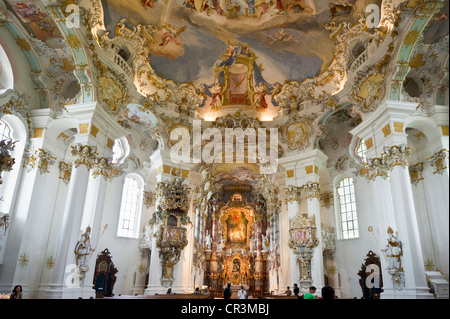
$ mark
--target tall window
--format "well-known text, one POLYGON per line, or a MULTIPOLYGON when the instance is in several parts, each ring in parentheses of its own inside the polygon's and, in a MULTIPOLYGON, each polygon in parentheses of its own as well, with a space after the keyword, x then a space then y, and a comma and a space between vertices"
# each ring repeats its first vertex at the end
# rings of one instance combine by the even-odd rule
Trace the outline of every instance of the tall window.
POLYGON ((356 203, 355 196, 353 178, 345 178, 340 180, 337 188, 337 195, 341 229, 342 238, 345 239, 358 238, 359 234, 357 218, 356 203))
POLYGON ((11 138, 11 130, 9 126, 2 120, 0 120, 0 141, 3 141, 8 142, 11 138))
POLYGON ((143 184, 139 179, 133 176, 127 176, 124 183, 121 204, 118 228, 118 232, 117 235, 123 237, 138 238, 139 232, 139 224, 142 206, 142 202, 143 184))

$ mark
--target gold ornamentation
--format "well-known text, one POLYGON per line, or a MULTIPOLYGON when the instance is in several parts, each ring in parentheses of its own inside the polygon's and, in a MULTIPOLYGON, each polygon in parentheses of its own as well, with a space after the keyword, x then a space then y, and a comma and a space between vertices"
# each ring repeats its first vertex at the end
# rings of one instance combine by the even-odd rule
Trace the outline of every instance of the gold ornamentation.
POLYGON ((71 153, 74 158, 74 163, 76 169, 80 166, 78 165, 84 165, 89 169, 93 166, 93 162, 98 154, 96 151, 98 147, 94 146, 93 146, 77 144, 76 146, 72 146, 72 150, 71 153))
POLYGON ((178 210, 180 209, 186 213, 189 209, 189 193, 190 189, 185 185, 182 184, 184 179, 180 178, 176 178, 172 183, 164 182, 160 182, 156 184, 156 195, 160 200, 160 205, 163 210, 178 210))
POLYGON ((156 246, 158 247, 162 265, 162 270, 161 283, 163 287, 170 287, 174 281, 173 272, 175 266, 178 262, 180 258, 181 252, 188 243, 187 238, 186 232, 186 228, 182 227, 166 226, 161 226, 159 233, 157 234, 158 240, 157 238, 156 246))
POLYGON ((29 261, 30 261, 28 256, 25 253, 21 255, 19 259, 19 263, 22 268, 28 265, 29 261))
POLYGON ((17 45, 23 50, 25 51, 29 51, 31 50, 31 46, 27 40, 21 37, 18 37, 16 40, 17 45))
POLYGON ((321 193, 319 197, 321 202, 322 202, 322 207, 328 208, 333 205, 334 205, 334 193, 332 192, 328 192, 326 193, 321 193))
POLYGON ((315 116, 301 116, 293 115, 285 125, 281 126, 281 136, 284 141, 288 144, 289 149, 293 150, 298 149, 303 149, 307 147, 309 143, 309 138, 311 135, 313 121, 314 123, 315 116))
POLYGON ((438 174, 442 175, 449 166, 449 152, 447 149, 443 149, 436 153, 432 156, 427 158, 434 170, 433 174, 438 174))
POLYGON ((364 141, 368 150, 369 149, 372 147, 373 147, 373 140, 371 136, 369 139, 368 137, 368 139, 364 141))
POLYGON ((103 176, 106 180, 111 180, 112 176, 112 166, 108 159, 104 157, 99 157, 101 158, 95 158, 92 165, 91 169, 91 173, 94 178, 94 179, 99 176, 103 176))
POLYGON ((384 134, 384 137, 386 137, 391 134, 391 129, 390 124, 387 124, 382 130, 384 134))
POLYGON ((423 170, 423 164, 424 163, 420 162, 412 166, 411 164, 409 167, 409 171, 411 182, 414 186, 417 186, 420 181, 424 179, 422 174, 423 170))
POLYGON ((394 122, 393 124, 394 128, 394 132, 399 133, 403 133, 404 131, 404 123, 400 122, 394 122))
POLYGON ((54 268, 55 263, 55 259, 53 257, 49 257, 46 261, 46 263, 45 263, 48 269, 50 269, 54 268))
POLYGON ((378 158, 368 159, 366 164, 365 162, 364 166, 365 164, 365 171, 364 169, 365 177, 369 180, 373 180, 377 178, 377 177, 381 177, 385 179, 389 176, 388 174, 389 170, 388 166, 386 163, 384 158, 380 157, 378 158))
POLYGON ((410 157, 411 151, 411 147, 407 147, 403 145, 394 145, 390 147, 385 147, 384 150, 383 156, 385 156, 387 165, 389 166, 389 170, 396 166, 400 166, 405 167, 409 165, 408 162, 408 158, 410 157))
POLYGON ((142 274, 146 272, 147 268, 147 266, 145 264, 141 263, 138 268, 139 273, 142 274))
POLYGON ((320 184, 316 182, 306 182, 308 183, 302 186, 305 191, 307 200, 308 199, 319 198, 320 194, 320 184))
POLYGON ((15 163, 15 159, 11 157, 10 152, 14 149, 15 145, 16 142, 12 142, 12 141, 5 142, 5 140, 1 140, 3 141, 0 141, 0 186, 3 182, 1 175, 5 170, 7 172, 12 170, 13 166, 15 163))
POLYGON ((70 181, 72 169, 72 165, 64 162, 60 162, 59 167, 59 177, 67 186, 70 181))
POLYGON ((436 269, 436 267, 433 261, 429 259, 428 259, 424 262, 425 270, 428 271, 435 271, 436 269))
POLYGON ((81 47, 81 43, 78 37, 72 34, 69 34, 66 38, 67 42, 72 48, 76 49, 80 49, 81 47))
POLYGON ((302 188, 297 186, 292 186, 290 185, 284 189, 285 195, 285 201, 286 203, 294 201, 300 202, 301 196, 301 192, 302 188))
POLYGON ((333 265, 329 266, 327 269, 328 273, 332 275, 333 277, 337 272, 337 268, 333 265))
POLYGON ((319 242, 317 235, 317 229, 315 223, 315 216, 308 218, 298 213, 294 218, 290 220, 289 239, 288 245, 294 252, 297 256, 297 261, 300 268, 300 282, 309 282, 311 279, 311 260, 314 252, 314 248, 318 246, 319 242))
POLYGON ((23 167, 26 168, 26 171, 29 172, 34 168, 38 168, 40 174, 50 173, 49 169, 48 171, 49 166, 53 165, 56 161, 56 157, 50 155, 50 153, 42 149, 38 149, 32 154, 30 150, 25 150, 24 157, 26 160, 23 167))
POLYGON ((287 178, 290 178, 294 177, 294 172, 295 174, 294 170, 287 170, 286 173, 287 178))
POLYGON ((155 193, 146 191, 144 191, 144 205, 148 208, 152 207, 155 203, 156 199, 156 197, 155 193))
POLYGON ((389 172, 396 166, 408 167, 408 159, 411 153, 411 148, 403 145, 398 146, 394 145, 390 147, 384 147, 384 151, 379 158, 368 159, 364 169, 365 175, 368 180, 373 180, 380 176, 385 179, 385 178, 389 177, 389 172))
POLYGON ((415 29, 411 31, 410 31, 405 38, 404 43, 405 44, 408 46, 410 46, 414 44, 417 40, 419 36, 419 32, 415 29))

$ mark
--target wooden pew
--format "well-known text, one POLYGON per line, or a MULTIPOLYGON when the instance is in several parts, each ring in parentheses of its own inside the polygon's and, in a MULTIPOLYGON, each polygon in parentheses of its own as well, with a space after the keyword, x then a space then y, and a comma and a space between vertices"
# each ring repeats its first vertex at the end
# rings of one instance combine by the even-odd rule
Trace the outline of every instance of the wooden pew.
POLYGON ((99 298, 100 299, 110 300, 127 299, 214 299, 214 297, 209 295, 205 295, 183 294, 173 294, 169 295, 163 294, 157 294, 153 295, 119 295, 111 297, 107 297, 99 298))
POLYGON ((295 296, 278 295, 262 295, 257 298, 259 299, 298 299, 298 297, 294 295, 295 296))

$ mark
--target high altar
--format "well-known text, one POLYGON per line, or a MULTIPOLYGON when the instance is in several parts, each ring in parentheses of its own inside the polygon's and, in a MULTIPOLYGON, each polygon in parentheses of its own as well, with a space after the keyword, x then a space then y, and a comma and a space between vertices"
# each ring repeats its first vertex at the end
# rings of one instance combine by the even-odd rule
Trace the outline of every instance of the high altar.
POLYGON ((267 217, 265 206, 261 198, 247 198, 237 192, 229 197, 231 198, 214 199, 208 209, 207 226, 204 231, 206 237, 211 236, 212 245, 206 248, 206 269, 205 282, 212 289, 220 293, 229 282, 233 287, 238 288, 242 285, 256 294, 261 293, 268 289, 268 274, 267 267, 268 247, 270 238, 269 232, 270 223, 267 217))

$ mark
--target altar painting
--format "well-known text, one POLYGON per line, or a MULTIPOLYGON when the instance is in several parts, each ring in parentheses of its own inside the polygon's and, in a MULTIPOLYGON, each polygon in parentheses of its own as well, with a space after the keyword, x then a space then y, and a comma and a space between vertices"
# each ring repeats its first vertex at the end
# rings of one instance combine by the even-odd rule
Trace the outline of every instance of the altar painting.
POLYGON ((230 214, 226 222, 227 230, 226 232, 227 236, 227 245, 240 246, 244 246, 247 244, 248 234, 247 236, 248 228, 248 221, 245 217, 245 215, 242 211, 238 210, 230 214))

